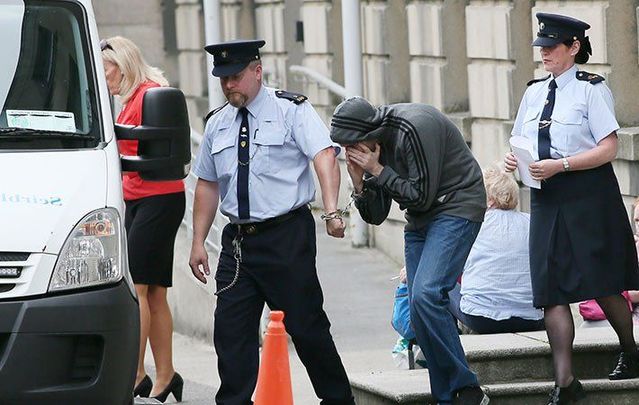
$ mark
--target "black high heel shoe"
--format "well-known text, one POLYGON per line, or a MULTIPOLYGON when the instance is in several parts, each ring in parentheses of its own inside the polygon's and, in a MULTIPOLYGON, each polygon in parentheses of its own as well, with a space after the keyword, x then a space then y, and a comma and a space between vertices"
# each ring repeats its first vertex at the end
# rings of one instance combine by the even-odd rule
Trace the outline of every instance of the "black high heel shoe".
POLYGON ((635 378, 639 376, 639 354, 635 352, 636 353, 625 352, 621 352, 619 356, 617 365, 614 369, 609 375, 609 380, 621 380, 626 379, 635 378))
POLYGON ((145 374, 145 376, 137 385, 134 389, 134 397, 138 396, 143 397, 149 397, 150 393, 152 389, 153 383, 149 376, 145 374))
POLYGON ((177 402, 181 402, 182 398, 183 388, 184 382, 181 376, 176 372, 175 372, 170 382, 161 393, 154 397, 153 398, 163 403, 165 402, 169 394, 173 394, 173 395, 177 402))

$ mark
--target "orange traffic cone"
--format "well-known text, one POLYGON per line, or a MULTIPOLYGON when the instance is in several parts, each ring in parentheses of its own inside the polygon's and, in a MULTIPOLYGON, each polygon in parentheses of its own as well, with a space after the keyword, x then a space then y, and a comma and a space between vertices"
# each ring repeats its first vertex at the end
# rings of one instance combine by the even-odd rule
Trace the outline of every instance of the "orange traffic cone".
POLYGON ((284 312, 280 311, 271 311, 270 316, 270 320, 264 340, 261 361, 258 377, 254 405, 293 405, 293 399, 288 355, 286 329, 283 323, 284 316, 284 312))

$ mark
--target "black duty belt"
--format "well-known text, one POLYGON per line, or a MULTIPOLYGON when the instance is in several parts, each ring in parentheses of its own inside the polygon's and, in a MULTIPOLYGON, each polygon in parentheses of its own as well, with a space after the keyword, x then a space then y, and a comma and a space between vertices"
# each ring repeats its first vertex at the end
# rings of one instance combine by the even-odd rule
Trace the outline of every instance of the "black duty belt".
POLYGON ((308 205, 304 205, 296 209, 285 214, 275 217, 259 222, 247 223, 241 224, 237 224, 238 233, 242 235, 253 235, 264 231, 269 228, 270 228, 287 221, 297 215, 309 210, 308 205))

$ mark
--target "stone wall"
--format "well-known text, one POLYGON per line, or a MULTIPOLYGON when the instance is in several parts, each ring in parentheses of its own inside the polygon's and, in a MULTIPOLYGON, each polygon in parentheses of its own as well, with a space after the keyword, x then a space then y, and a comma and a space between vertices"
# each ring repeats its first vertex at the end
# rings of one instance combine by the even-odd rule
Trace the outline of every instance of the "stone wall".
MULTIPOLYGON (((340 7, 333 5, 331 1, 310 1, 306 0, 302 2, 301 13, 301 21, 303 25, 303 50, 304 54, 301 64, 318 72, 327 77, 334 77, 334 46, 331 42, 331 32, 338 28, 334 23, 335 19, 331 17, 336 10, 341 12, 340 7)), ((329 122, 333 104, 333 99, 327 90, 319 87, 316 83, 305 81, 301 90, 311 101, 325 121, 329 122)), ((338 40, 341 42, 341 35, 338 40)))
POLYGON ((191 126, 201 133, 204 127, 203 117, 208 113, 208 100, 207 75, 211 73, 207 71, 206 60, 206 53, 202 50, 205 43, 205 38, 203 18, 203 8, 201 2, 197 0, 176 0, 177 6, 175 13, 175 17, 177 33, 177 39, 180 87, 185 95, 190 118, 191 126))
MULTIPOLYGON (((364 95, 375 104, 402 102, 420 102, 433 105, 447 113, 460 128, 481 166, 502 160, 519 103, 529 79, 545 75, 537 52, 530 45, 537 30, 536 11, 564 13, 585 20, 593 26, 588 32, 593 44, 593 57, 583 69, 604 75, 615 96, 618 120, 621 124, 619 156, 614 165, 628 209, 639 188, 638 138, 639 104, 636 100, 639 72, 637 33, 638 1, 624 0, 606 1, 449 0, 360 0, 364 95)), ((304 35, 302 64, 342 84, 341 0, 303 0, 298 17, 303 23, 304 35)), ((286 66, 296 64, 278 44, 287 43, 275 34, 277 25, 294 26, 296 16, 274 13, 283 1, 257 0, 255 10, 256 27, 270 27, 261 35, 273 43, 264 62, 281 76, 286 66)), ((371 228, 371 243, 401 263, 403 215, 395 205, 385 225, 371 228)), ((328 123, 332 110, 340 99, 307 80, 301 87, 328 123)), ((521 209, 529 210, 529 189, 521 188, 521 209)))
POLYGON ((174 5, 174 1, 147 0, 113 0, 111 1, 94 1, 93 6, 100 37, 105 38, 118 35, 129 38, 139 46, 148 63, 165 71, 169 80, 173 84, 178 82, 175 46, 175 31, 171 15, 174 5), (168 15, 165 10, 169 11, 168 15))

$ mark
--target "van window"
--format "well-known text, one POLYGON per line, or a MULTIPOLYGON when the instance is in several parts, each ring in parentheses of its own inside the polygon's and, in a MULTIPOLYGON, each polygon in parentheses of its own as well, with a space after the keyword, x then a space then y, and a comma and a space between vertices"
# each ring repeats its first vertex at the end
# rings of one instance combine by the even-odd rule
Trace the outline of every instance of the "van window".
POLYGON ((88 44, 89 33, 85 23, 85 12, 81 5, 74 2, 28 0, 24 1, 10 1, 8 6, 3 6, 2 24, 0 24, 0 53, 4 59, 0 67, 0 149, 42 149, 95 148, 102 139, 96 93, 95 77, 88 44))

